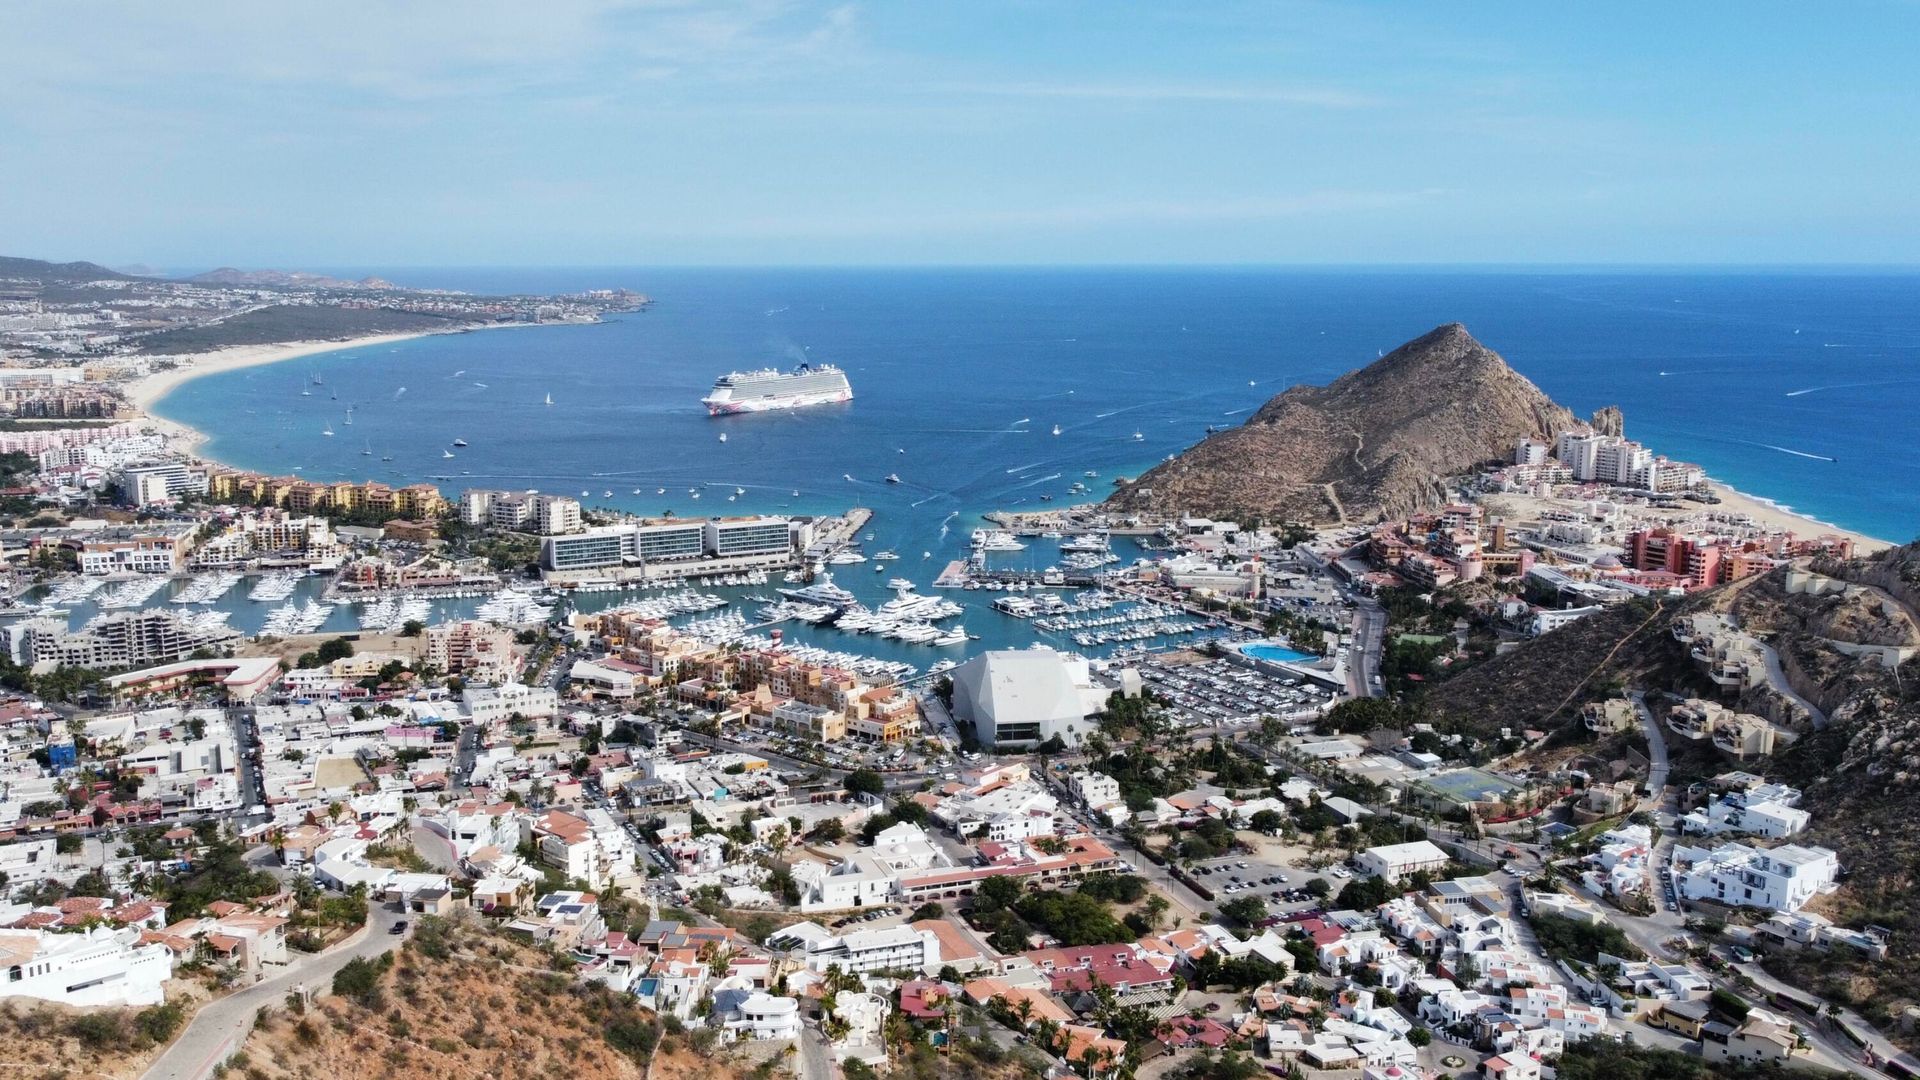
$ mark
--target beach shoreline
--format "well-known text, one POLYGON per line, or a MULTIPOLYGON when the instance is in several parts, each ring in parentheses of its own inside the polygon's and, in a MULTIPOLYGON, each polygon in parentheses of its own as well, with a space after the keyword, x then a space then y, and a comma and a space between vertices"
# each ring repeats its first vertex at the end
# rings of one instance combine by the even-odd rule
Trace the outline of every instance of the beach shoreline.
POLYGON ((201 353, 181 354, 175 367, 151 372, 120 384, 120 389, 138 413, 132 420, 163 433, 171 444, 193 458, 215 464, 225 464, 206 456, 202 448, 209 439, 207 432, 157 414, 154 407, 181 386, 203 377, 336 352, 387 345, 425 337, 522 326, 567 324, 504 323, 490 324, 481 323, 452 329, 369 335, 347 339, 313 340, 225 348, 201 353))
POLYGON ((1897 545, 1893 542, 1817 519, 1757 495, 1739 490, 1717 480, 1709 480, 1708 485, 1721 502, 1707 509, 1714 512, 1731 512, 1744 514, 1763 526, 1792 531, 1798 535, 1834 534, 1846 537, 1853 542, 1856 554, 1871 554, 1897 545))

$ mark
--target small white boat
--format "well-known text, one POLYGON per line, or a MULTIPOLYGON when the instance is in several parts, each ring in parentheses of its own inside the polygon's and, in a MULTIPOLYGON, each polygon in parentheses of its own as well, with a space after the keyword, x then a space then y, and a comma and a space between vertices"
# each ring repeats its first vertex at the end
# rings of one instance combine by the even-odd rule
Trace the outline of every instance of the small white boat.
POLYGON ((728 439, 728 435, 724 432, 719 434, 718 441, 725 443, 728 439))
POLYGON ((333 437, 335 434, 329 423, 323 430, 322 434, 326 437, 333 437))
POLYGON ((544 404, 548 406, 553 406, 554 402, 550 392, 545 395, 544 404))
POLYGON ((457 448, 463 448, 469 445, 467 441, 462 438, 457 438, 453 441, 452 445, 457 448))
POLYGON ((897 484, 903 483, 897 473, 889 473, 885 479, 888 484, 897 484))
POLYGON ((661 487, 656 490, 656 495, 663 495, 666 493, 666 489, 663 487, 661 487))
POLYGON ((1058 436, 1062 434, 1062 429, 1058 424, 1054 424, 1051 430, 1051 435, 1058 436))
POLYGON ((450 459, 455 456, 450 450, 443 450, 443 459, 450 459))
POLYGON ((1143 433, 1137 430, 1133 435, 1133 439, 1136 441, 1143 441, 1144 437, 1143 433))

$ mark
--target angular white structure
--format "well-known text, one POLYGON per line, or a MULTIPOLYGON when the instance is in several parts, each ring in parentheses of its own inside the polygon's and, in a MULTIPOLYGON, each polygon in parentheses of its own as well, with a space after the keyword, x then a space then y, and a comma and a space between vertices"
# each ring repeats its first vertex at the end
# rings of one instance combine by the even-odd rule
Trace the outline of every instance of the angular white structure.
POLYGON ((977 740, 984 745, 1031 746, 1058 736, 1067 746, 1077 746, 1093 726, 1087 718, 1102 709, 1113 691, 1094 682, 1087 659, 1042 648, 985 652, 953 670, 955 718, 972 723, 977 740))

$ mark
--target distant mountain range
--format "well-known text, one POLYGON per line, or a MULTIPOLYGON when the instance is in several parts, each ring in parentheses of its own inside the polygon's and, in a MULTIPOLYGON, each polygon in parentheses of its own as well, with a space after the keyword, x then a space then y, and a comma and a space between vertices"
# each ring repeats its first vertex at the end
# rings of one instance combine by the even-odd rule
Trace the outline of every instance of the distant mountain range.
POLYGON ((94 263, 83 261, 56 263, 36 259, 0 256, 0 278, 22 278, 46 281, 75 282, 106 280, 137 280, 135 275, 112 270, 94 263))
POLYGON ((228 267, 224 267, 182 279, 188 283, 224 286, 388 290, 398 287, 378 277, 369 277, 356 281, 308 272, 272 270, 244 270, 228 267))
MULTIPOLYGON (((1457 324, 1443 325, 1324 387, 1296 386, 1271 399, 1239 427, 1219 432, 1119 489, 1108 502, 1118 510, 1200 514, 1237 520, 1296 521, 1318 524, 1370 522, 1436 506, 1445 496, 1448 480, 1494 458, 1509 458, 1521 438, 1549 440, 1580 422, 1457 324)), ((1595 421, 1617 429, 1618 412, 1606 412, 1595 421)))
MULTIPOLYGON (((369 277, 356 281, 303 271, 251 270, 225 267, 175 280, 189 283, 216 286, 371 290, 378 291, 397 290, 398 286, 377 277, 369 277)), ((88 261, 57 263, 30 258, 0 257, 0 278, 22 278, 53 282, 79 282, 103 280, 162 280, 165 276, 149 267, 139 266, 116 270, 88 261)))

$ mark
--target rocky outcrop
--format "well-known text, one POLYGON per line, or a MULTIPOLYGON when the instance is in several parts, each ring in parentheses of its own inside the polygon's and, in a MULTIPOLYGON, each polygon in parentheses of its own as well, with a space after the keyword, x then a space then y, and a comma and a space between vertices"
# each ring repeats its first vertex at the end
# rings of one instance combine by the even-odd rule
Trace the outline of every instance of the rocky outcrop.
POLYGON ((1624 420, 1622 412, 1617 406, 1609 405, 1595 412, 1588 423, 1596 434, 1612 436, 1624 436, 1624 420))
POLYGON ((1549 440, 1580 422, 1457 324, 1448 324, 1403 345, 1386 356, 1323 387, 1295 386, 1269 401, 1241 426, 1216 434, 1122 487, 1108 501, 1116 510, 1199 514, 1243 520, 1293 520, 1319 524, 1372 521, 1433 507, 1444 499, 1448 481, 1489 460, 1509 458, 1517 442, 1526 438, 1549 440))

